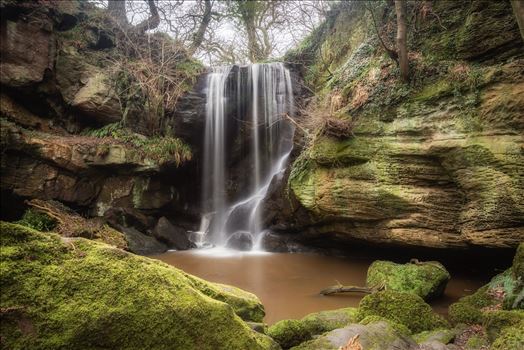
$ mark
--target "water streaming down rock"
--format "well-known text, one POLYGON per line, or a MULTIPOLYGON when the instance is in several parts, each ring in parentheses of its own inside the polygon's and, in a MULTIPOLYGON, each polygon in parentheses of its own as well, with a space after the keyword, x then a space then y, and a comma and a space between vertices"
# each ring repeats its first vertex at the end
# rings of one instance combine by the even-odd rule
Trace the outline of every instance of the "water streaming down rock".
POLYGON ((286 119, 286 114, 292 116, 294 112, 293 92, 290 72, 281 62, 280 63, 256 64, 242 67, 234 66, 216 68, 208 75, 207 86, 206 119, 204 149, 203 210, 201 229, 202 234, 200 244, 206 241, 219 246, 228 246, 243 250, 258 249, 260 234, 263 230, 262 221, 261 204, 274 177, 282 174, 293 146, 294 126, 286 119), (231 191, 232 174, 228 171, 234 162, 242 164, 242 177, 237 176, 236 190, 231 191))

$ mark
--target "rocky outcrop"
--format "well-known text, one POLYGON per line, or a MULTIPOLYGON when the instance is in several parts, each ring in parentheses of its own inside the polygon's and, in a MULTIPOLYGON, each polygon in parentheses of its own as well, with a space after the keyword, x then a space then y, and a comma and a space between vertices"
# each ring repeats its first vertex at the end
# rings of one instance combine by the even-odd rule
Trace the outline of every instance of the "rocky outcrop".
POLYGON ((1 222, 2 265, 2 343, 9 348, 105 348, 134 349, 138 348, 163 349, 167 345, 179 349, 276 349, 280 348, 270 338, 250 329, 241 317, 248 321, 261 321, 260 312, 263 308, 256 296, 233 287, 206 282, 160 262, 130 254, 114 247, 84 239, 62 239, 57 235, 49 233, 45 234, 17 225, 1 222))
MULTIPOLYGON (((180 184, 180 178, 196 178, 191 149, 178 137, 190 134, 186 129, 200 117, 197 103, 189 97, 199 93, 182 94, 181 101, 191 100, 193 103, 182 103, 181 109, 192 107, 196 110, 189 124, 177 125, 176 130, 168 125, 157 125, 153 115, 143 107, 150 104, 149 98, 137 86, 138 82, 127 64, 138 64, 132 53, 121 51, 126 42, 105 11, 85 2, 80 1, 33 3, 7 0, 1 2, 2 18, 1 26, 2 90, 0 101, 2 157, 1 169, 2 181, 2 196, 15 204, 10 219, 19 219, 26 208, 24 201, 30 199, 57 200, 86 215, 107 219, 114 226, 131 227, 137 242, 148 242, 165 250, 165 246, 152 236, 152 230, 159 217, 167 216, 174 222, 183 221, 185 226, 191 227, 194 213, 190 208, 197 206, 194 194, 197 181, 180 184), (127 62, 118 61, 125 56, 127 62)), ((183 65, 188 71, 178 72, 175 80, 189 91, 201 67, 181 54, 180 60, 190 60, 183 65)), ((161 119, 172 125, 175 118, 174 107, 162 109, 161 119)), ((148 39, 153 44, 169 37, 153 36, 148 39)), ((191 140, 196 140, 203 129, 196 127, 191 140)), ((141 249, 135 245, 133 251, 152 251, 148 248, 141 249)))
MULTIPOLYGON (((353 128, 349 136, 336 137, 325 130, 310 143, 294 163, 289 179, 291 214, 277 222, 293 221, 285 229, 275 224, 275 231, 295 231, 297 240, 337 244, 355 241, 441 248, 490 247, 515 247, 524 237, 524 206, 523 155, 524 107, 522 62, 523 46, 510 6, 493 2, 476 2, 459 8, 457 3, 440 1, 431 10, 444 21, 445 31, 434 21, 419 22, 418 34, 410 38, 412 83, 405 85, 398 80, 393 62, 381 54, 370 19, 362 6, 354 2, 351 12, 344 8, 334 12, 324 25, 294 57, 316 57, 311 67, 306 65, 306 81, 319 92, 311 114, 348 121, 353 128), (493 29, 502 27, 507 35, 502 36, 493 29), (368 34, 351 28, 370 28, 368 34), (333 111, 333 101, 342 101, 333 111)), ((386 7, 384 18, 392 15, 386 7)))

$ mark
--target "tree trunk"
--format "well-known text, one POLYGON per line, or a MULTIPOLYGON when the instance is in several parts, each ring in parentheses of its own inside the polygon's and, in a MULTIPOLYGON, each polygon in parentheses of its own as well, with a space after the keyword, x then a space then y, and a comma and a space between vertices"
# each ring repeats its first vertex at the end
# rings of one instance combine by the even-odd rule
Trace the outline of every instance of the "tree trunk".
POLYGON ((407 44, 407 37, 406 14, 406 0, 395 0, 395 6, 397 21, 397 42, 399 61, 399 65, 401 77, 404 82, 409 82, 409 66, 407 44))
POLYGON ((108 10, 109 14, 113 17, 117 24, 124 28, 128 27, 129 23, 127 19, 126 10, 126 1, 124 0, 109 0, 108 5, 108 10))
POLYGON ((524 40, 524 0, 511 0, 511 3, 513 10, 515 16, 519 27, 522 39, 524 40))
POLYGON ((189 50, 190 55, 193 55, 196 51, 201 45, 204 39, 204 36, 208 26, 212 18, 212 7, 211 0, 204 0, 205 5, 205 9, 202 20, 196 33, 194 36, 194 38, 189 50))
POLYGON ((149 7, 150 13, 150 17, 137 25, 134 28, 137 32, 144 33, 148 30, 150 30, 156 28, 160 23, 160 17, 154 0, 147 0, 149 7))

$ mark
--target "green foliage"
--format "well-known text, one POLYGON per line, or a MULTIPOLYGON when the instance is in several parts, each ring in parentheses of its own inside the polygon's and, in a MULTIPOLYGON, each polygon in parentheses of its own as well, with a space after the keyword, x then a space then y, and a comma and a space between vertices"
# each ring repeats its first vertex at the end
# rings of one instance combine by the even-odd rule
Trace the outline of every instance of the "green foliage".
POLYGON ((86 135, 101 138, 106 137, 110 137, 130 145, 134 147, 140 154, 161 164, 172 162, 179 165, 192 159, 192 154, 191 147, 178 138, 169 136, 162 136, 148 137, 135 133, 123 126, 123 123, 113 123, 104 126, 98 129, 92 129, 85 132, 86 135))
POLYGON ((44 213, 42 213, 31 208, 28 208, 25 212, 21 220, 16 223, 33 229, 46 232, 54 229, 57 224, 56 220, 50 217, 44 213))
POLYGON ((357 320, 364 320, 366 317, 375 315, 380 316, 408 327, 411 332, 416 333, 437 328, 448 327, 448 323, 440 316, 433 312, 432 308, 421 298, 414 294, 404 293, 393 291, 382 291, 365 296, 360 302, 357 316, 357 320))
MULTIPOLYGON (((268 338, 251 330, 235 313, 235 307, 213 298, 218 295, 223 299, 235 299, 240 303, 240 293, 229 294, 237 288, 216 285, 198 279, 159 261, 134 255, 107 245, 79 238, 66 243, 56 234, 44 234, 20 225, 0 222, 0 269, 2 324, 0 331, 3 346, 10 349, 196 349, 267 349, 275 347, 274 343, 268 338)), ((246 292, 241 292, 249 296, 246 304, 251 304, 256 297, 246 292)))
POLYGON ((391 290, 408 293, 414 293, 427 300, 441 296, 450 278, 449 274, 443 266, 437 263, 413 264, 397 264, 387 261, 375 261, 368 269, 366 284, 372 286, 384 285, 387 290, 391 290))
POLYGON ((524 310, 495 310, 497 311, 484 312, 484 325, 487 331, 489 337, 492 341, 497 338, 505 328, 517 325, 522 322, 524 322, 524 310))
POLYGON ((434 329, 436 330, 426 331, 413 335, 413 339, 419 344, 424 342, 436 340, 444 344, 448 344, 455 338, 456 334, 456 330, 444 329, 434 329))

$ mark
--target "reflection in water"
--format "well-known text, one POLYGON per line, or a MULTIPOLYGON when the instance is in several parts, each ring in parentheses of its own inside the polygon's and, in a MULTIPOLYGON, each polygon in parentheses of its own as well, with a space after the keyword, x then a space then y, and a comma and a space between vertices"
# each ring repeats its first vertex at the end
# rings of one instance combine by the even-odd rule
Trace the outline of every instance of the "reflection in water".
MULTIPOLYGON (((293 254, 258 252, 241 252, 220 248, 205 250, 197 250, 181 252, 170 252, 154 257, 194 275, 210 281, 233 285, 256 294, 260 298, 266 309, 266 321, 269 325, 281 319, 300 318, 312 312, 352 306, 357 306, 363 294, 351 293, 328 296, 322 296, 317 293, 322 289, 339 282, 345 285, 364 285, 368 266, 372 263, 371 259, 355 259, 331 257, 309 254, 293 254)), ((448 286, 444 297, 432 303, 437 312, 445 314, 448 305, 464 295, 470 294, 486 282, 482 279, 465 279, 460 273, 452 272, 453 277, 448 286)))

